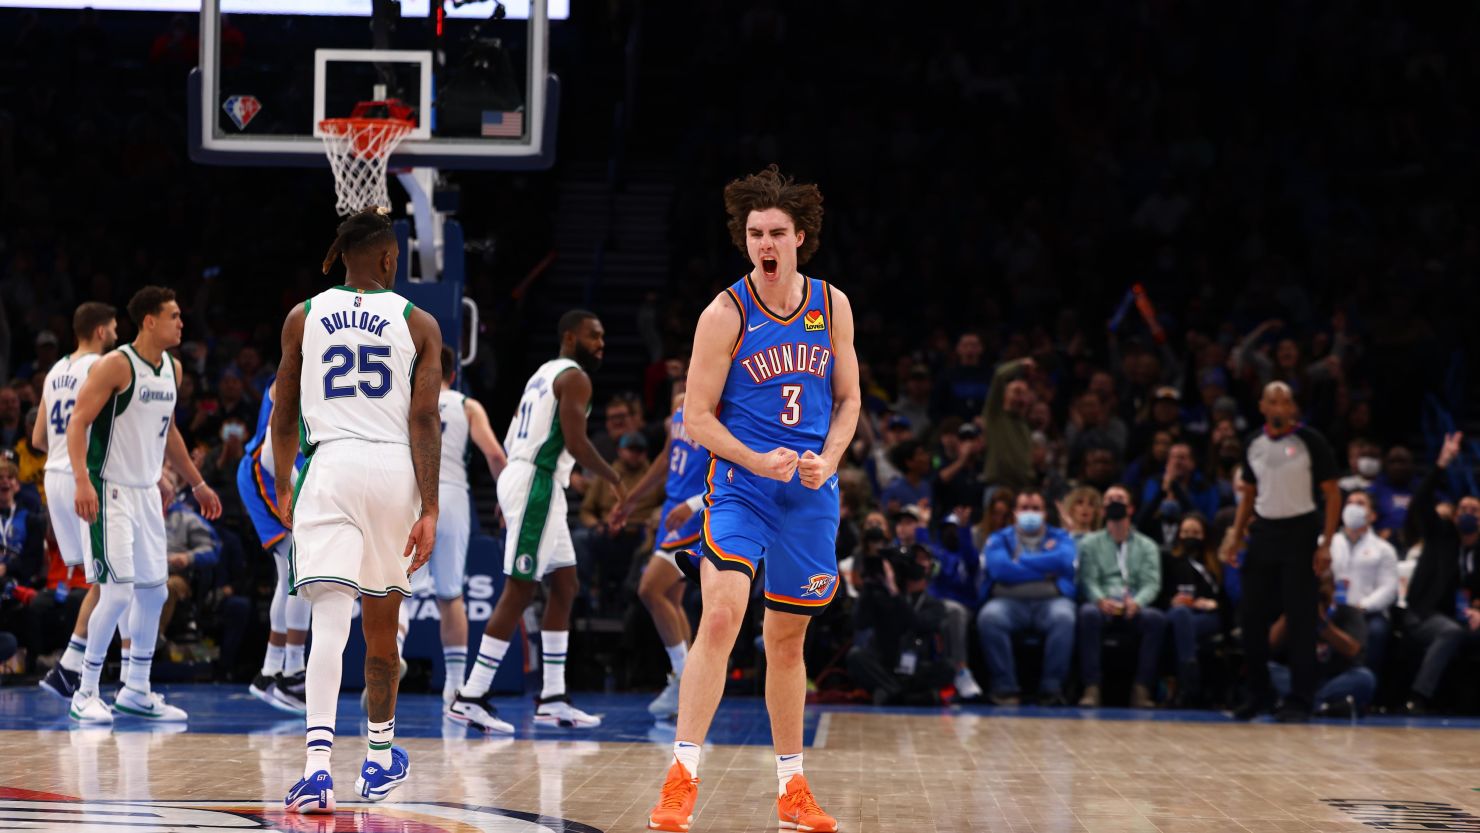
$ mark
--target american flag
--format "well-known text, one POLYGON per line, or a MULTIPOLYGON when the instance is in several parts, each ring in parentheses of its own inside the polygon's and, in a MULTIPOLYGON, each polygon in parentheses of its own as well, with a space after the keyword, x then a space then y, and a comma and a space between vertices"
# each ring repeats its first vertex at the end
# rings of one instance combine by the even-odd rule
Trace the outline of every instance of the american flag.
POLYGON ((523 132, 523 111, 482 111, 481 134, 484 137, 521 137, 523 132))

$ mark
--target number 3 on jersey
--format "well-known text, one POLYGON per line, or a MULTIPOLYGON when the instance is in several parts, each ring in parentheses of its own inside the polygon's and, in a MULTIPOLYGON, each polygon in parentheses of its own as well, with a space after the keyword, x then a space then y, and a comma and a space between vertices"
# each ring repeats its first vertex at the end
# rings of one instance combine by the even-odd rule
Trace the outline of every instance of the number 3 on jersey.
POLYGON ((799 424, 801 417, 799 398, 803 388, 799 385, 782 385, 781 392, 786 404, 780 414, 780 421, 783 425, 792 426, 799 424))

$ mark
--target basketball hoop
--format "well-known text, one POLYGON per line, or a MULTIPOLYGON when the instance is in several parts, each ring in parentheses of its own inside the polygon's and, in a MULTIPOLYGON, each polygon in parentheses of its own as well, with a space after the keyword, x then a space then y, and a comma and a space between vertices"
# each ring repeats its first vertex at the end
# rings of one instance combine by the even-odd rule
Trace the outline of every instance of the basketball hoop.
POLYGON ((387 188, 387 171, 389 158, 399 144, 415 128, 415 121, 410 117, 413 109, 393 100, 372 102, 362 102, 356 106, 352 117, 325 119, 319 123, 331 168, 335 177, 337 198, 336 209, 341 216, 350 215, 370 205, 390 206, 387 188), (370 117, 365 114, 374 111, 386 112, 386 117, 370 117))

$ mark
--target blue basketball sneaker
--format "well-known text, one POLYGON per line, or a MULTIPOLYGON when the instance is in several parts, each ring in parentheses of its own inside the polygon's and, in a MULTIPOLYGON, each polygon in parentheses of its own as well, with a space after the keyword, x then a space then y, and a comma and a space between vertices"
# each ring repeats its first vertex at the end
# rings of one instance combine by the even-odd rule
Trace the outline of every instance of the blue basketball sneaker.
POLYGON ((362 797, 375 802, 383 801, 394 789, 404 783, 409 775, 409 758, 407 752, 401 747, 393 746, 391 750, 392 764, 388 767, 383 767, 368 760, 363 764, 361 774, 355 785, 356 793, 362 797))
POLYGON ((287 811, 303 814, 332 814, 335 809, 332 778, 326 770, 319 770, 312 775, 297 782, 286 797, 284 803, 287 811))

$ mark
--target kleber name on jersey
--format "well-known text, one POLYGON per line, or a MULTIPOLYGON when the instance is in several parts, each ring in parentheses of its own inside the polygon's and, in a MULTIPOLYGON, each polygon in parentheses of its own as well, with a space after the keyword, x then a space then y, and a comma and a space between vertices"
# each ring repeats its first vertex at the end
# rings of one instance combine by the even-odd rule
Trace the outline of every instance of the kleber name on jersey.
POLYGON ((353 312, 335 312, 319 318, 327 333, 331 334, 344 329, 357 329, 366 331, 378 336, 383 336, 384 329, 391 322, 377 314, 363 311, 357 314, 353 312))
POLYGON ((51 391, 67 390, 71 391, 75 391, 82 380, 69 374, 62 374, 53 379, 50 388, 51 391))
POLYGON ((806 373, 823 379, 827 379, 827 366, 831 358, 831 350, 826 346, 803 343, 793 343, 770 347, 739 360, 740 365, 747 371, 754 382, 760 384, 778 376, 796 373, 806 373))

